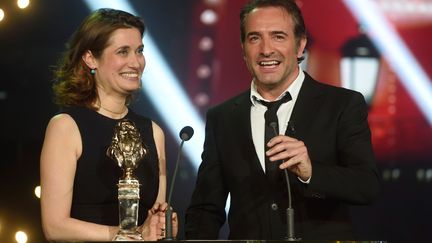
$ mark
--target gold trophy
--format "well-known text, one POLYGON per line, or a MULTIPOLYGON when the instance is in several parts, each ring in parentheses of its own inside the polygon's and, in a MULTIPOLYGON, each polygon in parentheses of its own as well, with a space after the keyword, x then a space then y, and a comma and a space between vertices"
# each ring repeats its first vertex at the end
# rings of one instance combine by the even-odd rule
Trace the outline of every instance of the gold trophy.
POLYGON ((147 152, 141 139, 140 134, 134 123, 127 119, 122 119, 116 124, 114 133, 110 147, 107 150, 107 156, 116 161, 123 171, 123 176, 119 179, 118 188, 119 212, 119 224, 120 230, 113 239, 115 241, 143 241, 141 234, 137 231, 139 202, 140 195, 139 190, 140 183, 133 173, 147 152))

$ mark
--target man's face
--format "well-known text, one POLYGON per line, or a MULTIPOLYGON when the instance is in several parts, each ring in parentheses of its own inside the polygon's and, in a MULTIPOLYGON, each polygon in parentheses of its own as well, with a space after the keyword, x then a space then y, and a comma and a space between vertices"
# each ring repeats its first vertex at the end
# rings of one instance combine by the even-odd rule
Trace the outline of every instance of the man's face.
POLYGON ((255 9, 247 15, 245 23, 245 40, 242 45, 244 53, 244 59, 253 77, 259 93, 266 98, 277 98, 269 96, 269 94, 278 95, 284 91, 293 81, 298 75, 298 70, 297 58, 302 56, 303 51, 306 44, 306 39, 302 39, 298 46, 294 34, 294 24, 293 20, 284 9, 277 7, 266 7, 255 9))

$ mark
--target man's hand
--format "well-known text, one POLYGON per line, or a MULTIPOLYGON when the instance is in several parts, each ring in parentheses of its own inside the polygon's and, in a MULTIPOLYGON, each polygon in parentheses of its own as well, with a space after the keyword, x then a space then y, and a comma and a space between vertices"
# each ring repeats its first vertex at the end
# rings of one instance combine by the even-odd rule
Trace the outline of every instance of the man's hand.
POLYGON ((270 161, 276 161, 281 160, 283 161, 279 167, 281 170, 286 168, 298 176, 301 180, 306 181, 310 179, 312 175, 312 166, 311 161, 308 154, 307 148, 303 142, 294 138, 287 136, 283 135, 279 135, 271 139, 267 144, 270 149, 266 152, 266 156, 269 156, 270 161))

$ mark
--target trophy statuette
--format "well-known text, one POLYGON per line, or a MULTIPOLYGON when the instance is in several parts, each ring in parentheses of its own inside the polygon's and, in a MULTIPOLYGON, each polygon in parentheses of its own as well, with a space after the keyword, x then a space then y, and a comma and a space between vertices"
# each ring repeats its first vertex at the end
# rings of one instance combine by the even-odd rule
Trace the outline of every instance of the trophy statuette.
POLYGON ((141 234, 137 231, 139 202, 140 197, 139 190, 140 185, 138 180, 134 175, 134 171, 137 167, 147 152, 145 148, 137 128, 133 122, 127 119, 122 119, 116 124, 111 144, 106 151, 107 156, 111 158, 117 162, 119 167, 121 167, 123 174, 118 183, 119 219, 119 231, 113 239, 115 241, 131 241, 129 240, 143 241, 141 234))

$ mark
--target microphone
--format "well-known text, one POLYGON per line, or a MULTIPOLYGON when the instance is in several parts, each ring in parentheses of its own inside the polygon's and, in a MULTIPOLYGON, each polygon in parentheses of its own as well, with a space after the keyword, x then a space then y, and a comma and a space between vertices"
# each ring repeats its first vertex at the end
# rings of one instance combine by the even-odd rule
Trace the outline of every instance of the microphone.
MULTIPOLYGON (((285 238, 286 240, 291 241, 295 241, 299 239, 295 238, 294 229, 294 210, 292 207, 292 200, 290 184, 289 180, 288 171, 287 169, 284 169, 285 179, 287 187, 288 195, 288 208, 286 209, 287 225, 287 234, 285 238)), ((276 137, 278 134, 277 130, 276 132, 277 123, 276 121, 271 121, 268 125, 272 128, 275 135, 276 137)), ((289 121, 287 129, 290 133, 295 134, 295 129, 293 125, 289 121)))
POLYGON ((171 199, 177 172, 179 163, 181 159, 182 151, 183 146, 184 142, 190 140, 194 133, 194 132, 193 128, 189 126, 186 126, 181 129, 179 136, 181 140, 178 153, 174 171, 170 187, 170 191, 169 191, 167 203, 168 205, 167 209, 165 213, 165 236, 164 240, 169 241, 175 240, 174 239, 172 229, 172 218, 171 199))
POLYGON ((189 126, 186 126, 180 131, 179 136, 181 138, 182 142, 185 141, 186 141, 190 140, 194 133, 194 132, 193 128, 189 126))

